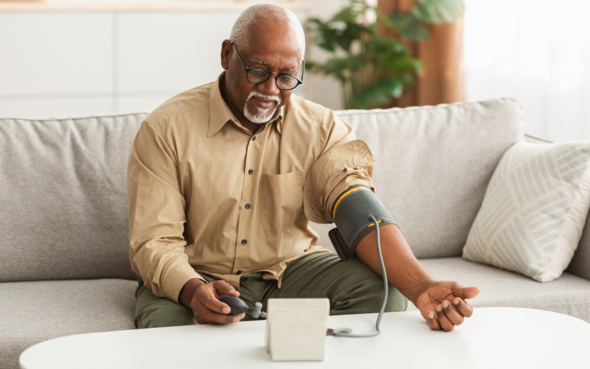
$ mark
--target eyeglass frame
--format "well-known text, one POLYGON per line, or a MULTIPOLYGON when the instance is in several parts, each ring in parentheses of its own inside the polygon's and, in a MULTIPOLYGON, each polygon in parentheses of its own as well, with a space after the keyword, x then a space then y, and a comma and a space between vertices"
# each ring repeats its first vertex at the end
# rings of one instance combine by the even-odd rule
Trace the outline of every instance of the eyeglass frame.
POLYGON ((297 77, 291 74, 287 73, 283 73, 275 74, 269 71, 268 69, 260 67, 246 67, 246 66, 236 45, 232 40, 228 40, 234 47, 241 63, 246 72, 247 79, 250 83, 257 84, 265 83, 271 75, 275 77, 275 85, 281 90, 289 91, 293 90, 303 83, 305 64, 304 60, 302 60, 301 68, 302 72, 301 80, 297 77), (278 76, 286 75, 292 77, 296 79, 298 83, 294 87, 289 89, 281 88, 278 84, 278 76), (263 70, 267 72, 267 77, 264 81, 258 82, 252 82, 248 77, 248 72, 255 69, 259 69, 263 70))

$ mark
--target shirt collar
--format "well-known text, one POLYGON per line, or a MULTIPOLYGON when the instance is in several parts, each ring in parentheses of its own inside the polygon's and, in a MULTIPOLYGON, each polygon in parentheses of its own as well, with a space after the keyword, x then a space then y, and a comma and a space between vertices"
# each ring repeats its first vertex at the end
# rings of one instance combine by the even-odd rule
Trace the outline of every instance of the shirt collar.
MULTIPOLYGON (((224 100, 221 94, 220 83, 223 83, 225 76, 225 71, 218 76, 211 89, 209 101, 210 103, 210 120, 207 138, 212 136, 222 129, 225 124, 231 121, 240 126, 240 123, 224 100)), ((276 122, 278 132, 282 134, 282 127, 284 119, 283 119, 285 111, 285 106, 282 106, 274 115, 269 122, 264 125, 267 125, 276 122)))

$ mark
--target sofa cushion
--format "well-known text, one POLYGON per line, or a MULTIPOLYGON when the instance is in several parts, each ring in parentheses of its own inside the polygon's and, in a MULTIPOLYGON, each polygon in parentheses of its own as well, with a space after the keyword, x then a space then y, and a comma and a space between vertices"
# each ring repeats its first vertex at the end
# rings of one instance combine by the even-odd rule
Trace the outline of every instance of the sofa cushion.
POLYGON ((103 278, 135 278, 130 266, 128 254, 128 217, 126 187, 126 168, 130 148, 139 126, 146 114, 128 114, 124 115, 71 119, 30 120, 26 119, 0 119, 0 228, 0 281, 103 278))
POLYGON ((469 260, 492 265, 528 276, 540 282, 547 282, 559 278, 570 262, 580 240, 590 205, 590 142, 532 143, 522 141, 514 145, 504 155, 493 175, 486 192, 482 206, 470 231, 467 242, 463 250, 463 257, 469 260))
MULTIPOLYGON (((570 315, 581 319, 590 322, 590 282, 566 272, 557 280, 546 283, 540 283, 522 275, 490 266, 476 263, 457 257, 452 258, 430 259, 421 259, 420 262, 435 279, 456 281, 465 287, 476 286, 480 288, 480 294, 475 298, 468 301, 475 307, 519 307, 546 310, 570 315)), ((408 310, 417 310, 410 302, 408 310)))
MULTIPOLYGON (((572 274, 590 281, 590 210, 589 213, 586 217, 586 221, 582 235, 579 244, 569 265, 566 271, 572 274)), ((545 140, 526 134, 524 136, 525 141, 535 143, 551 143, 553 142, 545 140)))
POLYGON ((25 349, 37 343, 50 339, 68 335, 95 332, 135 329, 134 320, 135 299, 134 294, 138 282, 122 279, 103 279, 97 280, 48 281, 30 282, 16 282, 0 283, 0 368, 9 369, 19 369, 18 357, 25 349))
MULTIPOLYGON (((414 253, 418 258, 460 256, 470 228, 481 205, 487 185, 504 152, 523 137, 522 114, 518 102, 511 99, 496 99, 487 101, 398 109, 359 111, 341 111, 336 113, 352 126, 357 137, 368 144, 376 160, 376 164, 373 177, 378 196, 398 223, 414 253)), ((323 235, 333 226, 312 226, 323 235)), ((329 244, 329 238, 324 238, 319 244, 329 244)))

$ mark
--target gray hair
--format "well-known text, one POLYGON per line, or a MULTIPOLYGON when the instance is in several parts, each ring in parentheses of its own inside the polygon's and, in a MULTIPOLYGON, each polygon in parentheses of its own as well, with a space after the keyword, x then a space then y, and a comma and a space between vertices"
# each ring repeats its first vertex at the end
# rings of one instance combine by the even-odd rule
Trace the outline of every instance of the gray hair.
POLYGON ((258 4, 249 7, 241 13, 233 26, 230 35, 230 40, 234 42, 240 47, 248 47, 250 42, 249 35, 251 27, 261 19, 265 20, 275 18, 280 22, 289 24, 293 30, 297 35, 298 40, 302 49, 303 55, 305 52, 305 35, 301 23, 293 12, 281 6, 273 4, 258 4))

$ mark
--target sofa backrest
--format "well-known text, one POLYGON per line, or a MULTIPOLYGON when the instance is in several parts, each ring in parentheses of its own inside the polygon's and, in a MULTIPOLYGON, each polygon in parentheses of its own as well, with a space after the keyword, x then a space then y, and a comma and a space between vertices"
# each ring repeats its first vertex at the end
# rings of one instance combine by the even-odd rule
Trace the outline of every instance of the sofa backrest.
POLYGON ((92 118, 36 120, 30 119, 0 119, 0 281, 14 281, 60 279, 111 278, 136 278, 130 267, 128 252, 128 212, 126 192, 126 170, 129 151, 138 128, 147 113, 92 118))
MULTIPOLYGON (((131 144, 146 113, 124 115, 73 119, 0 119, 0 281, 91 278, 134 278, 128 259, 128 216, 126 190, 126 166, 131 144)), ((509 98, 482 102, 464 103, 417 108, 337 112, 354 127, 358 138, 367 142, 377 160, 374 179, 378 195, 396 219, 415 254, 418 258, 459 256, 492 174, 503 153, 523 135, 521 110, 517 102, 509 98)), ((326 232, 334 226, 312 224, 321 234, 320 245, 331 246, 326 232)))
MULTIPOLYGON (((341 111, 336 113, 354 128, 357 138, 364 140, 370 148, 376 160, 376 164, 373 178, 378 196, 396 220, 416 257, 425 258, 460 256, 471 226, 481 205, 489 181, 499 161, 506 150, 523 137, 522 113, 519 103, 512 99, 494 99, 494 100, 412 108, 362 111, 341 111)), ((320 233, 320 245, 325 246, 330 243, 326 232, 334 226, 313 224, 313 228, 320 233)))

